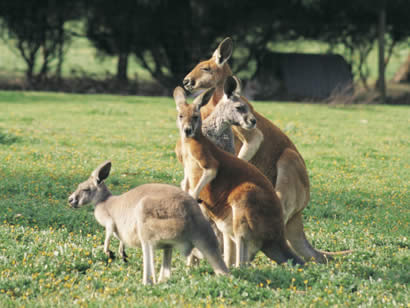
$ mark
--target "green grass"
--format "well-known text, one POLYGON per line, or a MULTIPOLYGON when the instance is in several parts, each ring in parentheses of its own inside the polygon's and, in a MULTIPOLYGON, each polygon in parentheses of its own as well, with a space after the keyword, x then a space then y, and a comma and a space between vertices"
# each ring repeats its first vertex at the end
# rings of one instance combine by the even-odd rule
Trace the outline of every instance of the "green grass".
MULTIPOLYGON (((353 306, 372 307, 409 306, 408 288, 410 267, 408 246, 409 232, 409 162, 410 108, 401 106, 365 106, 331 107, 323 105, 271 103, 255 103, 255 108, 287 132, 305 158, 311 179, 311 202, 304 212, 306 233, 315 247, 330 251, 353 249, 354 253, 338 258, 327 265, 309 263, 303 268, 273 265, 261 252, 249 268, 233 269, 230 277, 215 277, 206 261, 191 269, 185 267, 183 258, 176 253, 173 260, 173 276, 167 283, 151 286, 142 286, 142 250, 126 249, 130 257, 128 265, 117 259, 109 263, 103 252, 104 230, 94 220, 92 206, 76 210, 69 208, 67 198, 79 182, 85 180, 96 166, 107 159, 112 159, 113 169, 107 184, 114 193, 120 193, 142 183, 157 182, 179 184, 184 172, 172 153, 178 134, 175 123, 176 114, 174 102, 169 98, 50 94, 38 92, 0 92, 0 307, 46 307, 65 306, 118 307, 219 306, 295 307, 302 306, 353 306)), ((156 265, 158 269, 160 257, 158 252, 156 265)), ((119 243, 113 239, 113 248, 119 243)))

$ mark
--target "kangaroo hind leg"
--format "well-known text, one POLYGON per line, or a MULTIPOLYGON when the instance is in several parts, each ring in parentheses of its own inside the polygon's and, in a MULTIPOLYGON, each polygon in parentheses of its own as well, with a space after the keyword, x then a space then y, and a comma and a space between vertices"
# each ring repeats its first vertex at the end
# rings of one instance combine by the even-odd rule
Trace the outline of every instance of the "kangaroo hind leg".
POLYGON ((145 285, 150 284, 154 284, 156 283, 155 278, 154 255, 153 247, 149 242, 143 241, 145 242, 141 242, 141 244, 143 252, 143 268, 144 266, 143 275, 143 284, 145 285))
POLYGON ((292 252, 290 248, 284 240, 283 243, 279 243, 274 241, 268 241, 270 242, 266 243, 262 249, 263 253, 268 257, 278 263, 278 264, 285 263, 289 260, 291 260, 294 265, 299 264, 303 265, 304 261, 292 252))
POLYGON ((302 218, 302 214, 298 213, 291 218, 286 225, 286 236, 292 247, 292 248, 306 260, 315 260, 320 263, 327 263, 328 260, 332 259, 332 257, 328 256, 312 247, 312 246, 307 239, 305 234, 304 229, 302 218))
POLYGON ((167 247, 163 249, 163 257, 162 264, 159 276, 159 282, 162 282, 170 278, 171 274, 171 269, 172 253, 172 249, 171 247, 167 247))

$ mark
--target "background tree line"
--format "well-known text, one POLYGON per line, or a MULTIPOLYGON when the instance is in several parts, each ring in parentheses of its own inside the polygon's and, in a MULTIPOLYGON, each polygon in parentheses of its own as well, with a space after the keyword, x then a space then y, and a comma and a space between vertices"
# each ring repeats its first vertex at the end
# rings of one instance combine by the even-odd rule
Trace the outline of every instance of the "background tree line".
POLYGON ((329 51, 342 44, 347 51, 344 58, 352 64, 355 76, 367 86, 367 69, 364 63, 378 39, 383 49, 380 74, 384 74, 384 70, 396 44, 408 40, 410 33, 410 0, 346 0, 342 1, 304 0, 253 1, 241 0, 209 1, 191 0, 119 0, 115 1, 97 0, 14 0, 0 2, 0 29, 2 38, 17 49, 27 65, 26 76, 30 82, 52 75, 61 76, 61 68, 66 50, 74 36, 86 36, 102 54, 118 57, 117 80, 126 81, 128 60, 133 55, 153 78, 165 87, 173 88, 193 66, 197 61, 207 56, 223 37, 232 36, 238 51, 232 62, 234 73, 248 68, 249 64, 262 65, 260 58, 271 49, 272 43, 304 39, 315 40, 329 44, 329 51), (67 25, 72 21, 81 21, 84 26, 84 30, 76 31, 67 25), (49 71, 52 60, 57 63, 55 71, 49 71))

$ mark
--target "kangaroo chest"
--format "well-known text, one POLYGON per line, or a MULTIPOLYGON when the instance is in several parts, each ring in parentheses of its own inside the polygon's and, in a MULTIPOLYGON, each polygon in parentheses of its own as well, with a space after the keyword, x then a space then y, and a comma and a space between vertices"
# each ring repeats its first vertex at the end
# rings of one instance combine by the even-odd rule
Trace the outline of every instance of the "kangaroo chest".
MULTIPOLYGON (((189 144, 183 144, 182 149, 184 168, 184 175, 188 181, 190 190, 194 190, 204 173, 205 168, 211 167, 211 161, 213 158, 211 153, 207 153, 201 148, 201 144, 193 144, 195 145, 189 144)), ((205 201, 207 211, 210 211, 210 216, 214 218, 217 216, 226 216, 230 209, 229 205, 226 204, 226 197, 227 191, 223 189, 223 185, 221 185, 219 175, 203 188, 199 197, 205 201)))
POLYGON ((197 157, 196 157, 194 152, 189 145, 183 144, 182 148, 184 167, 184 175, 188 178, 189 184, 190 189, 193 189, 197 184, 202 175, 204 169, 201 166, 197 157))

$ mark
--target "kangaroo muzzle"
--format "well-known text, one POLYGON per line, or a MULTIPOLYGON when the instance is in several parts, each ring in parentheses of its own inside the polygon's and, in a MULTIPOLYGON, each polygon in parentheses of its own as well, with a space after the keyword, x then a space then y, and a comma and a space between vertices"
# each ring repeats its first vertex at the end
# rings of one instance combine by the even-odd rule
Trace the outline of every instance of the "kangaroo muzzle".
POLYGON ((184 127, 183 131, 186 137, 192 137, 193 135, 193 131, 192 127, 188 126, 186 127, 184 127))
POLYGON ((68 201, 70 205, 72 208, 76 208, 78 207, 78 203, 79 203, 75 196, 71 195, 68 199, 68 201))
POLYGON ((191 77, 186 77, 183 81, 183 85, 186 90, 191 91, 192 91, 194 87, 196 82, 194 82, 196 81, 190 78, 191 77))

